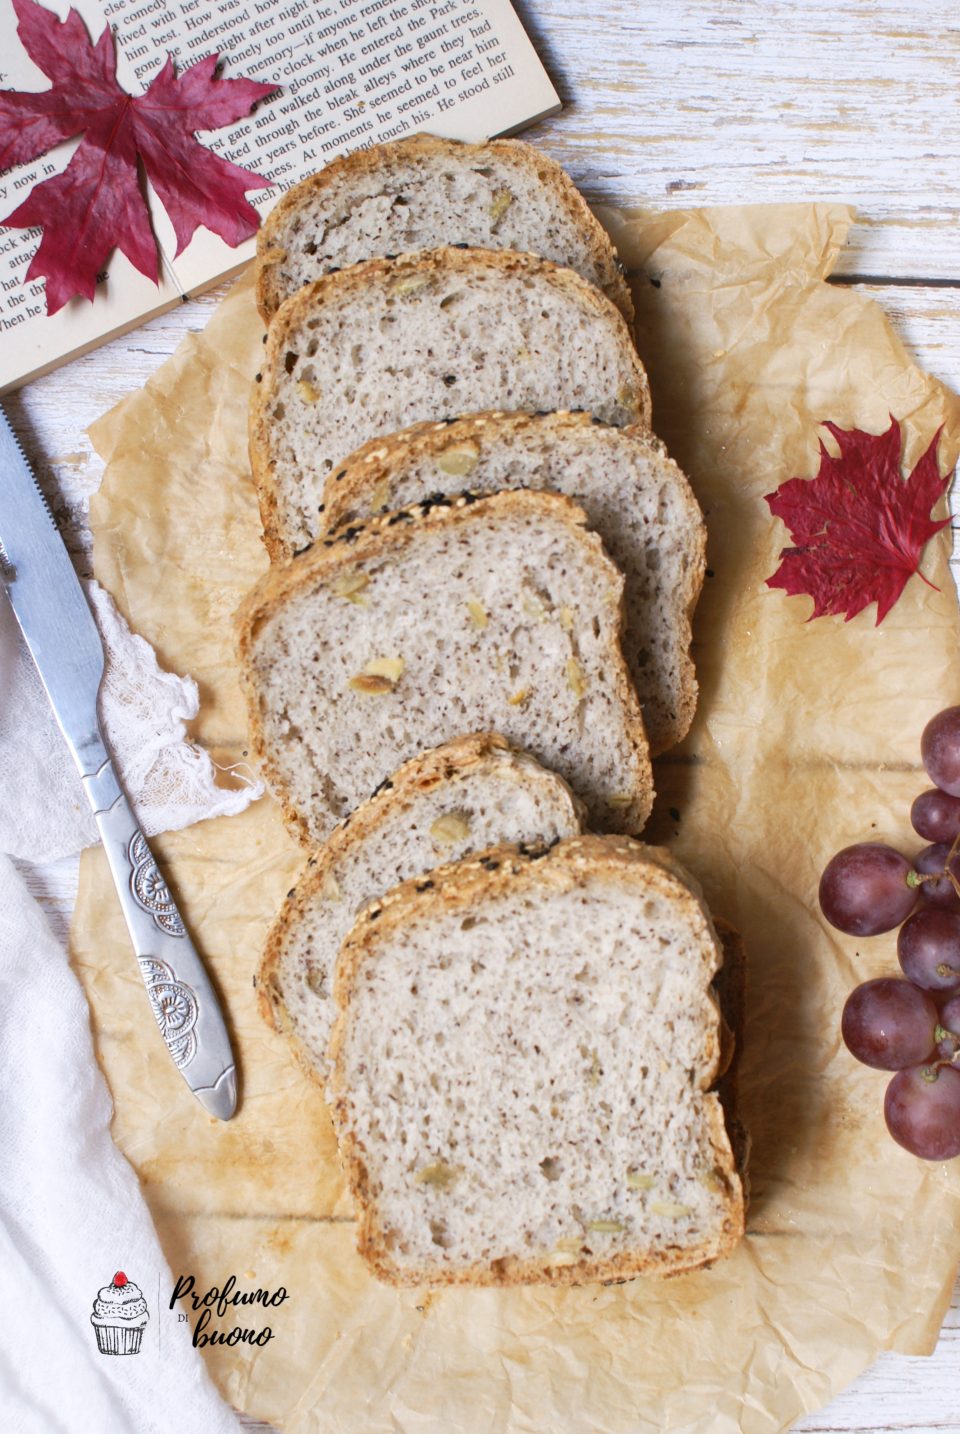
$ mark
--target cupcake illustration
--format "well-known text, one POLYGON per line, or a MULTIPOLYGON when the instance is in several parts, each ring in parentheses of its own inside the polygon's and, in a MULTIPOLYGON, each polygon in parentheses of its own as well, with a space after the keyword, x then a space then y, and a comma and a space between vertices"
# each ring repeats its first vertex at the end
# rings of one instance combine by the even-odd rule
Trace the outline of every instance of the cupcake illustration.
POLYGON ((128 1280, 124 1272, 118 1270, 109 1286, 101 1288, 95 1301, 91 1321, 95 1329, 100 1353, 118 1355, 136 1354, 140 1349, 143 1331, 149 1319, 146 1302, 139 1287, 128 1280))

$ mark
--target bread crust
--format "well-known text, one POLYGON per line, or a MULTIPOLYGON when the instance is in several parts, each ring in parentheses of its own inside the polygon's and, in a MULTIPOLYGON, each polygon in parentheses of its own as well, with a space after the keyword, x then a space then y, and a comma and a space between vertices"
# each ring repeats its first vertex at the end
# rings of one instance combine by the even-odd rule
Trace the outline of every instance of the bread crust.
MULTIPOLYGON (((336 826, 323 845, 311 855, 298 881, 289 892, 269 931, 256 980, 259 1011, 269 1027, 288 1038, 300 1067, 324 1090, 327 1076, 318 1069, 302 1045, 289 1018, 278 983, 279 967, 288 932, 306 916, 310 905, 329 873, 353 844, 364 841, 399 808, 408 806, 413 797, 469 772, 497 752, 526 756, 498 733, 483 733, 460 737, 438 747, 420 753, 403 763, 365 802, 336 826)), ((569 798, 578 819, 582 821, 583 805, 558 774, 548 773, 569 798)))
MULTIPOLYGON (((316 543, 288 563, 271 567, 246 597, 237 612, 237 641, 241 683, 248 708, 252 750, 280 804, 285 821, 305 845, 315 845, 305 820, 294 807, 283 775, 267 749, 255 675, 254 648, 259 629, 285 602, 299 593, 330 582, 341 572, 357 563, 406 549, 426 526, 465 524, 484 517, 549 516, 564 523, 575 539, 588 547, 595 562, 606 566, 613 581, 622 582, 597 536, 588 530, 584 511, 564 495, 528 490, 514 490, 477 497, 468 493, 453 499, 429 499, 362 524, 354 524, 316 543)), ((625 735, 635 757, 631 778, 632 801, 608 810, 608 823, 615 830, 638 833, 646 823, 653 803, 653 780, 641 708, 627 671, 620 644, 623 616, 622 585, 618 619, 609 654, 614 693, 623 710, 625 735)))
POLYGON ((263 367, 254 386, 249 412, 249 450, 252 473, 260 507, 265 546, 272 561, 293 556, 292 547, 283 535, 275 471, 271 450, 270 409, 277 400, 277 385, 286 379, 285 359, 301 323, 318 306, 340 304, 377 286, 396 283, 406 277, 438 275, 467 278, 483 270, 505 276, 537 276, 574 298, 583 308, 608 321, 619 336, 625 360, 631 366, 636 408, 636 426, 649 431, 652 416, 649 383, 623 315, 605 295, 577 274, 539 257, 507 250, 496 251, 444 247, 386 259, 372 259, 320 278, 285 300, 275 314, 267 333, 263 367))
POLYGON ((283 260, 282 233, 288 221, 301 205, 337 186, 379 172, 388 173, 412 161, 473 164, 495 159, 508 166, 535 172, 540 183, 552 190, 574 225, 581 231, 600 278, 599 286, 631 324, 635 318, 632 297, 611 240, 559 163, 525 142, 513 139, 500 139, 474 144, 419 133, 402 140, 382 143, 338 157, 319 172, 300 181, 282 196, 257 234, 257 310, 268 324, 283 301, 279 283, 279 270, 283 260))
POLYGON ((377 945, 412 918, 459 910, 473 902, 536 886, 563 891, 584 877, 608 874, 627 880, 633 878, 678 902, 715 951, 714 975, 721 965, 722 949, 714 924, 693 880, 666 849, 645 846, 628 838, 583 835, 537 850, 506 843, 432 872, 429 880, 415 879, 402 884, 363 911, 342 946, 334 991, 339 1009, 329 1047, 334 1070, 328 1088, 344 1166, 359 1212, 358 1251, 379 1279, 396 1286, 447 1285, 514 1286, 524 1284, 566 1285, 626 1279, 642 1274, 671 1275, 699 1268, 730 1252, 744 1236, 744 1193, 718 1096, 708 1090, 717 1078, 720 1065, 719 1012, 717 1028, 708 1033, 701 1083, 716 1171, 726 1190, 727 1214, 718 1237, 681 1250, 621 1251, 611 1257, 586 1259, 573 1266, 546 1265, 541 1261, 504 1258, 487 1265, 445 1270, 399 1268, 393 1261, 377 1216, 362 1146, 349 1127, 350 1096, 344 1066, 350 1002, 359 986, 365 964, 377 960, 377 945))
POLYGON ((498 411, 479 412, 448 422, 422 422, 379 439, 369 440, 327 477, 322 498, 328 533, 344 523, 347 515, 371 507, 375 489, 405 467, 430 459, 456 444, 476 443, 482 451, 485 440, 500 441, 540 430, 547 434, 580 433, 616 434, 621 440, 632 443, 669 465, 692 534, 693 548, 675 599, 683 618, 684 646, 681 663, 681 683, 675 723, 666 731, 655 734, 647 725, 652 755, 657 756, 682 740, 694 719, 699 687, 690 653, 693 617, 702 589, 706 567, 706 528, 700 507, 687 478, 670 457, 662 440, 636 424, 618 429, 600 422, 587 412, 562 410, 543 414, 513 413, 498 411))

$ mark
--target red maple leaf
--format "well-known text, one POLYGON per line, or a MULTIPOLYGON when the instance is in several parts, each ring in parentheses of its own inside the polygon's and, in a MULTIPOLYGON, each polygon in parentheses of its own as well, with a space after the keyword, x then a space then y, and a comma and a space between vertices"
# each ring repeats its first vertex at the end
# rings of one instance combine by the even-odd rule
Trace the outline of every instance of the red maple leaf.
POLYGON ((811 617, 842 614, 848 621, 876 600, 878 625, 902 593, 909 578, 918 571, 921 554, 928 539, 947 525, 951 519, 931 520, 930 511, 949 486, 951 475, 941 479, 937 459, 940 429, 907 479, 901 477, 901 428, 891 414, 891 426, 881 435, 842 429, 830 421, 823 424, 839 445, 840 455, 834 459, 820 441, 821 468, 813 479, 792 478, 765 498, 773 514, 783 520, 797 546, 781 550, 781 565, 766 584, 792 595, 807 594, 815 601, 811 617))
POLYGON ((217 54, 208 56, 176 76, 170 57, 142 96, 130 96, 117 84, 114 40, 108 26, 94 45, 79 14, 72 9, 63 22, 34 0, 14 0, 20 39, 33 61, 54 84, 41 93, 0 91, 0 170, 37 158, 61 141, 82 134, 83 139, 63 172, 39 183, 24 202, 0 224, 13 227, 42 226, 43 237, 25 279, 46 278, 47 314, 53 314, 75 295, 93 299, 96 276, 113 248, 119 248, 142 274, 157 283, 159 254, 141 184, 141 164, 175 227, 179 255, 201 224, 234 246, 256 231, 260 219, 244 193, 272 182, 220 158, 194 139, 194 131, 220 128, 244 117, 255 103, 278 87, 243 79, 216 79, 217 54))

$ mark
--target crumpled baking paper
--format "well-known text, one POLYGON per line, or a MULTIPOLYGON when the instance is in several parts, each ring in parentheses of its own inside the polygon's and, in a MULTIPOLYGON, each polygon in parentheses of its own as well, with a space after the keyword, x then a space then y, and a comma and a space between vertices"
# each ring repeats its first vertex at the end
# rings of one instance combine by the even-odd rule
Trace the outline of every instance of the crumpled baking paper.
MULTIPOLYGON (((752 1134, 752 1200, 744 1243, 716 1267, 667 1281, 556 1290, 393 1292, 368 1277, 354 1250, 354 1229, 323 1101, 258 1015, 252 981, 266 928, 303 862, 267 800, 239 816, 166 837, 156 845, 225 995, 239 1048, 244 1100, 233 1122, 216 1124, 188 1096, 152 1030, 101 852, 84 855, 74 954, 92 1003, 100 1054, 116 1099, 115 1137, 140 1174, 169 1262, 204 1288, 227 1279, 289 1291, 268 1346, 206 1349, 216 1383, 239 1408, 295 1431, 445 1431, 680 1431, 767 1434, 824 1404, 884 1349, 932 1350, 960 1258, 960 1162, 934 1167, 911 1158, 887 1138, 881 1116, 884 1076, 856 1065, 839 1041, 839 1010, 855 982, 896 969, 894 935, 858 942, 827 929, 815 904, 819 871, 835 849, 860 838, 890 839, 915 852, 908 806, 927 782, 919 766, 919 734, 930 714, 960 699, 959 622, 944 538, 930 544, 924 567, 937 592, 915 578, 880 629, 871 609, 847 625, 834 618, 806 624, 810 603, 763 586, 788 538, 762 499, 786 478, 816 472, 819 420, 882 431, 891 412, 903 421, 912 464, 941 423, 944 470, 960 447, 960 401, 913 364, 877 307, 853 290, 824 283, 854 217, 840 205, 788 205, 655 214, 603 212, 634 277, 639 348, 651 374, 656 428, 690 476, 708 518, 710 570, 694 627, 701 700, 691 737, 655 765, 659 797, 649 835, 667 841, 703 882, 713 908, 744 932, 748 963, 746 1030, 740 1064, 741 1113, 752 1134)), ((246 741, 232 646, 231 612, 265 565, 245 451, 247 396, 262 346, 248 275, 146 387, 97 424, 93 436, 109 467, 93 507, 96 572, 169 666, 196 674, 202 689, 201 737, 226 761, 240 758, 246 741)))

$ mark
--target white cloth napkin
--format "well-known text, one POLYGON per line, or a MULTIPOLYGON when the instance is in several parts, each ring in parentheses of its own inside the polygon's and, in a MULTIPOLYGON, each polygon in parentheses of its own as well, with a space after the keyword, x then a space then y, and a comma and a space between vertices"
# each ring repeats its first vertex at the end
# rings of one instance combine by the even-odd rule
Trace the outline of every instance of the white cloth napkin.
POLYGON ((166 1306, 173 1284, 134 1173, 110 1138, 111 1101, 93 1050, 86 999, 63 950, 9 858, 0 855, 0 1253, 4 1311, 0 1358, 0 1428, 9 1434, 235 1434, 240 1423, 215 1390, 185 1325, 166 1306), (144 1291, 149 1315, 138 1353, 122 1357, 101 1354, 90 1318, 98 1292, 121 1270, 144 1291))
MULTIPOLYGON (((9 1434, 236 1434, 239 1421, 217 1393, 191 1340, 190 1327, 168 1308, 173 1283, 134 1172, 111 1141, 111 1098, 94 1054, 86 1001, 65 952, 6 852, 37 864, 75 852, 98 839, 78 777, 6 600, 0 592, 0 1200, 0 1259, 3 1317, 0 1344, 0 1431, 9 1434), (122 1356, 101 1353, 91 1317, 96 1297, 119 1270, 142 1290, 149 1314, 138 1352, 122 1356)), ((151 646, 130 632, 107 594, 94 583, 86 588, 104 640, 107 667, 101 695, 101 721, 126 789, 147 834, 183 827, 203 818, 240 811, 263 790, 261 783, 249 780, 238 790, 221 790, 208 755, 185 741, 185 725, 198 711, 197 684, 160 670, 151 646)))

